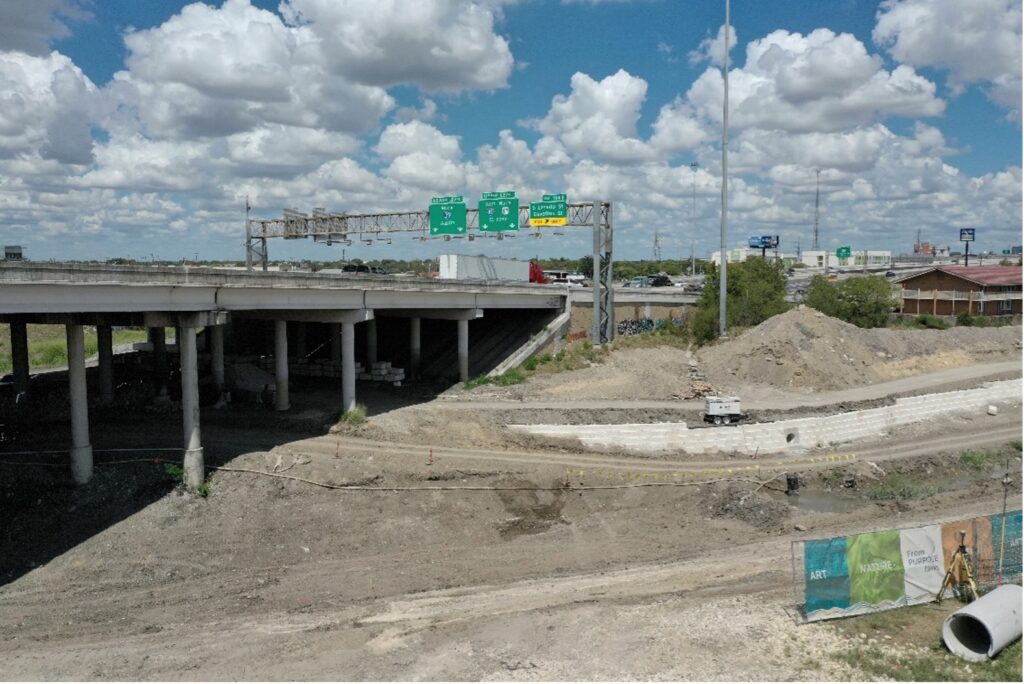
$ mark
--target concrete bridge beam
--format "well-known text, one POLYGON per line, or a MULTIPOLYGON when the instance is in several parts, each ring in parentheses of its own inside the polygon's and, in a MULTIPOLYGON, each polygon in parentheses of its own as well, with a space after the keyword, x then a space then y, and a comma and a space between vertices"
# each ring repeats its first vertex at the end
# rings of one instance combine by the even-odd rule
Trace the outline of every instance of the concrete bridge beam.
POLYGON ((420 364, 421 354, 421 318, 417 317, 411 317, 410 322, 410 378, 417 378, 420 364))
POLYGON ((342 366, 342 395, 343 411, 349 411, 355 409, 356 401, 355 382, 356 378, 355 369, 355 324, 351 322, 341 322, 342 342, 341 346, 342 366))
POLYGON ((72 440, 72 445, 70 454, 72 476, 76 484, 83 485, 91 479, 93 470, 93 455, 89 436, 87 391, 86 380, 84 334, 82 325, 67 325, 66 330, 69 371, 69 392, 72 440))
POLYGON ((181 369, 182 401, 184 441, 184 462, 183 467, 186 485, 194 489, 205 481, 205 464, 200 432, 200 416, 196 335, 196 328, 189 325, 183 325, 178 328, 180 335, 178 340, 181 369))
POLYGON ((287 411, 290 407, 288 392, 288 355, 287 322, 279 319, 274 321, 274 337, 275 343, 274 348, 276 388, 275 407, 276 411, 287 411))
POLYGON ((225 384, 224 343, 224 325, 208 326, 211 357, 211 372, 219 395, 223 395, 225 384))
POLYGON ((113 401, 113 361, 112 326, 105 324, 96 326, 97 336, 98 364, 98 374, 100 403, 108 404, 113 401))
POLYGON ((166 342, 166 334, 165 327, 161 325, 162 326, 152 327, 149 330, 150 341, 153 347, 154 383, 155 392, 159 398, 166 398, 168 395, 167 383, 168 377, 168 362, 166 342))
POLYGON ((378 360, 377 327, 375 318, 366 322, 366 351, 367 365, 370 369, 378 360))
POLYGON ((336 364, 340 364, 342 355, 341 350, 341 323, 329 323, 330 347, 330 357, 332 362, 336 364))
POLYGON ((457 347, 459 374, 460 382, 467 382, 469 379, 469 318, 457 320, 457 332, 458 336, 457 347))
POLYGON ((29 390, 30 367, 27 336, 27 326, 24 320, 10 320, 10 332, 15 395, 27 394, 29 390))

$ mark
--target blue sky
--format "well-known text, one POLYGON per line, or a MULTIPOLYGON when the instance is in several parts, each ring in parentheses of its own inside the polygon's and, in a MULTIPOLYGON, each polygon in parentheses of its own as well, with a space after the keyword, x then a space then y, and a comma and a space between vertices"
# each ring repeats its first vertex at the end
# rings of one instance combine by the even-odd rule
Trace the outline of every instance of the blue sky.
MULTIPOLYGON (((516 189, 524 202, 546 192, 567 192, 571 199, 606 199, 615 203, 617 259, 650 258, 656 231, 666 257, 717 249, 719 219, 722 2, 666 0, 380 0, 310 0, 209 2, 10 0, 0 6, 0 116, 0 241, 25 245, 29 258, 188 257, 242 259, 242 197, 249 195, 258 216, 279 216, 284 206, 366 212, 423 209, 432 195, 516 189)), ((780 234, 785 250, 810 247, 815 169, 822 169, 822 246, 909 250, 918 229, 929 242, 954 243, 959 226, 978 227, 978 248, 998 250, 1021 242, 1021 4, 1012 0, 732 1, 732 21, 739 43, 730 51, 730 244, 754 234, 780 234)), ((505 256, 580 256, 590 245, 585 230, 566 230, 563 235, 470 244, 397 240, 390 246, 348 246, 345 257, 429 257, 450 251, 505 256)), ((270 243, 271 258, 341 258, 341 249, 300 241, 270 243)))

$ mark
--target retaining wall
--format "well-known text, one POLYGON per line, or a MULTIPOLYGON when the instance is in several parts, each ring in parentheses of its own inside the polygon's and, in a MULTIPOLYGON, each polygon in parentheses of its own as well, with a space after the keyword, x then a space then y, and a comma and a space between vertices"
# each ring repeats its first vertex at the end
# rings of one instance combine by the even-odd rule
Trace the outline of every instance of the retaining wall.
POLYGON ((898 426, 969 411, 977 411, 992 403, 1021 402, 1021 380, 1008 380, 990 383, 975 389, 918 396, 897 399, 894 405, 821 417, 813 417, 726 427, 688 429, 686 422, 672 423, 606 425, 511 425, 507 427, 541 436, 578 439, 585 447, 596 450, 615 450, 642 453, 673 451, 701 454, 717 451, 748 453, 772 453, 797 448, 811 448, 883 435, 898 426))

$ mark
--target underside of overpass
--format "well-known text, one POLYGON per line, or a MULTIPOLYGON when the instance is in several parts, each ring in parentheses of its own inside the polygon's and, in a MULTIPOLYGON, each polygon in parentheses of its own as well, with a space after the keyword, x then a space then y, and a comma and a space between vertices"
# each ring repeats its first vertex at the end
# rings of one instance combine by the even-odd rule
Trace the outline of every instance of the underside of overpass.
POLYGON ((0 268, 0 321, 10 324, 13 370, 10 400, 15 409, 32 398, 26 329, 31 322, 65 325, 68 355, 67 382, 71 429, 71 472, 80 485, 91 479, 93 462, 88 418, 90 401, 111 404, 116 388, 110 331, 116 326, 143 326, 150 329, 147 348, 155 398, 166 398, 171 388, 179 391, 183 419, 185 480, 197 487, 205 478, 200 426, 201 380, 213 387, 212 401, 220 405, 229 396, 233 366, 255 363, 273 371, 259 395, 272 400, 277 411, 290 410, 290 376, 297 373, 337 379, 341 410, 355 409, 357 381, 387 380, 395 384, 425 378, 465 381, 492 369, 566 307, 567 296, 562 288, 515 283, 451 282, 422 279, 317 277, 313 274, 258 274, 207 269, 85 266, 77 264, 34 264, 0 268), (97 327, 98 367, 90 384, 85 362, 84 325, 97 327), (175 327, 174 347, 169 350, 164 330, 175 327))

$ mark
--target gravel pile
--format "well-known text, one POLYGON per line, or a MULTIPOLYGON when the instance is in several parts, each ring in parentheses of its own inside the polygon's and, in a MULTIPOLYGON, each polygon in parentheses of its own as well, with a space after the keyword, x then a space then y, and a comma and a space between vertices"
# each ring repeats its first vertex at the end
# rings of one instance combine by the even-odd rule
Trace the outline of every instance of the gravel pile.
POLYGON ((1017 326, 994 328, 955 327, 947 330, 862 329, 803 306, 798 307, 774 317, 734 338, 704 349, 699 353, 700 367, 712 382, 734 380, 783 388, 799 387, 821 390, 834 390, 875 383, 925 372, 980 363, 1001 361, 1021 356, 1021 328, 1017 326))

